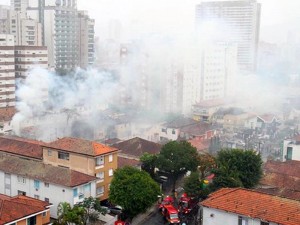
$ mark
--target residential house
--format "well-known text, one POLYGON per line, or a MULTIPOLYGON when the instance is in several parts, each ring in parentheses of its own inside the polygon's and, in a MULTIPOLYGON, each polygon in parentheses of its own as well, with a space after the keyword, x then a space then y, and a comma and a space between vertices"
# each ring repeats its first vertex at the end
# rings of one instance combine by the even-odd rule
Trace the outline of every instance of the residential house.
POLYGON ((193 112, 193 119, 197 121, 210 121, 214 113, 218 111, 221 108, 233 104, 229 102, 224 100, 225 99, 217 99, 215 100, 210 100, 202 101, 194 105, 192 110, 193 112))
POLYGON ((201 121, 196 123, 182 127, 180 131, 179 138, 177 139, 182 140, 188 140, 196 138, 199 140, 206 140, 211 138, 216 135, 217 131, 217 127, 207 122, 203 122, 201 121))
POLYGON ((131 166, 140 167, 141 165, 140 161, 139 161, 141 156, 145 153, 154 154, 158 154, 160 151, 162 147, 160 144, 156 143, 137 137, 121 142, 117 143, 113 145, 112 146, 120 150, 119 154, 118 155, 118 164, 119 162, 118 168, 120 168, 126 165, 131 166))
POLYGON ((291 160, 295 160, 300 161, 300 135, 298 135, 291 139, 284 140, 281 155, 281 160, 284 161, 291 160))
POLYGON ((74 170, 99 178, 97 182, 96 189, 96 196, 100 198, 100 200, 104 200, 108 198, 109 188, 114 172, 117 168, 118 156, 117 158, 118 149, 113 147, 107 146, 97 142, 76 138, 66 137, 57 140, 53 142, 47 144, 43 146, 43 159, 44 163, 51 164, 56 166, 60 166, 67 167, 74 170))
POLYGON ((228 108, 226 109, 220 109, 214 116, 214 117, 216 120, 216 122, 223 124, 223 128, 231 131, 235 131, 236 130, 244 127, 244 123, 245 121, 248 117, 248 113, 244 112, 242 109, 238 108, 228 108))
POLYGON ((113 172, 117 167, 117 154, 118 150, 115 148, 107 146, 97 142, 76 138, 62 138, 50 143, 47 143, 34 140, 17 137, 6 137, 0 137, 0 152, 4 152, 8 154, 25 157, 29 159, 41 161, 47 164, 64 167, 99 178, 96 187, 96 196, 103 200, 108 198, 109 186, 113 176, 113 172))
POLYGON ((13 117, 16 112, 16 109, 13 107, 7 107, 5 108, 0 108, 0 134, 9 134, 11 131, 11 127, 10 123, 13 117))
POLYGON ((180 117, 168 122, 161 125, 159 133, 160 141, 169 140, 173 140, 173 141, 178 139, 181 129, 186 126, 198 123, 198 121, 188 118, 184 117, 180 117))
POLYGON ((32 225, 45 225, 51 224, 50 219, 50 208, 52 205, 47 202, 39 200, 26 196, 20 195, 12 197, 5 195, 0 194, 0 225, 9 225, 7 224, 16 225, 25 225, 23 224, 32 225))
POLYGON ((277 130, 277 126, 279 125, 279 119, 273 114, 265 114, 257 116, 257 127, 261 129, 266 135, 273 135, 275 134, 277 130))
POLYGON ((260 182, 260 187, 256 189, 256 190, 271 194, 289 198, 294 199, 300 201, 300 161, 289 160, 284 162, 276 161, 267 161, 264 165, 264 175, 260 182))
POLYGON ((86 197, 96 197, 96 177, 75 171, 65 167, 48 165, 40 161, 32 160, 10 155, 5 153, 0 153, 0 193, 10 196, 21 195, 29 196, 36 199, 40 199, 49 203, 53 204, 50 213, 52 218, 57 218, 57 207, 60 202, 67 202, 73 205, 81 201, 86 197))
POLYGON ((202 218, 202 225, 223 225, 225 224, 236 225, 296 225, 300 224, 300 201, 293 200, 251 190, 240 188, 223 188, 213 193, 205 200, 201 202, 202 218))

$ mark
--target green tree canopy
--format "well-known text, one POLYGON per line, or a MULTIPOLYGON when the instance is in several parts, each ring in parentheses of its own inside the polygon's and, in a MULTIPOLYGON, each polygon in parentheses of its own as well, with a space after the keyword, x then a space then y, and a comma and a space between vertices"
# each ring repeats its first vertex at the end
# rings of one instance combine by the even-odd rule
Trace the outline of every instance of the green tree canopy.
POLYGON ((231 187, 242 186, 246 188, 252 188, 257 185, 262 175, 262 161, 261 156, 252 150, 230 149, 226 149, 220 151, 217 156, 217 169, 215 169, 216 178, 214 180, 214 184, 215 188, 226 187, 231 187))
POLYGON ((186 193, 190 196, 200 196, 201 192, 201 181, 199 177, 199 173, 197 172, 193 172, 189 175, 191 176, 186 177, 184 181, 184 189, 186 193))
POLYGON ((155 164, 157 159, 157 155, 151 154, 150 154, 146 152, 147 153, 144 153, 140 158, 141 163, 142 161, 142 169, 149 173, 152 178, 154 178, 155 174, 155 164))
POLYGON ((198 164, 197 156, 198 156, 197 150, 188 142, 184 141, 180 142, 172 141, 163 146, 160 152, 157 157, 156 166, 162 171, 167 172, 171 174, 174 182, 173 187, 175 190, 175 185, 177 180, 179 176, 189 171, 196 171, 198 164))
POLYGON ((138 170, 138 169, 131 167, 124 167, 115 171, 113 179, 110 186, 109 199, 112 203, 122 206, 124 212, 128 217, 132 218, 138 214, 145 211, 148 208, 157 200, 157 197, 160 193, 159 186, 150 176, 147 172, 138 170))

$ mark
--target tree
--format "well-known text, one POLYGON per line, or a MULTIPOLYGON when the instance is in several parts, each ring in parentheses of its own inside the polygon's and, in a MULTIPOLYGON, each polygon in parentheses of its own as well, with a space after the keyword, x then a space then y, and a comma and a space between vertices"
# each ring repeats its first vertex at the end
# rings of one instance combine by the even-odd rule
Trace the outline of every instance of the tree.
POLYGON ((100 205, 100 200, 96 198, 91 197, 87 197, 89 198, 85 198, 82 202, 75 204, 72 208, 69 203, 65 202, 63 202, 59 203, 57 210, 58 220, 55 224, 64 225, 69 225, 73 224, 82 225, 93 224, 100 221, 99 215, 102 214, 106 214, 106 210, 100 205))
POLYGON ((140 158, 141 163, 142 161, 142 169, 150 174, 150 175, 153 179, 155 176, 155 164, 157 159, 157 155, 150 154, 146 152, 147 153, 144 153, 140 158))
POLYGON ((214 184, 215 188, 226 187, 238 186, 242 186, 246 188, 252 188, 257 185, 262 175, 262 161, 261 156, 254 151, 250 150, 232 149, 233 150, 227 149, 220 151, 217 156, 217 169, 215 169, 216 178, 214 180, 214 184))
POLYGON ((105 215, 107 211, 101 206, 100 201, 98 198, 88 197, 89 198, 85 198, 82 202, 80 202, 75 205, 76 206, 83 209, 84 211, 83 215, 82 213, 82 218, 81 218, 84 225, 98 222, 100 221, 99 216, 100 214, 105 215))
POLYGON ((200 196, 201 192, 201 180, 199 178, 199 173, 197 172, 192 172, 186 179, 185 177, 184 184, 184 189, 186 193, 190 196, 200 196))
POLYGON ((184 141, 180 142, 172 141, 163 146, 160 152, 157 157, 156 164, 159 170, 166 172, 172 175, 173 181, 173 189, 175 189, 176 183, 180 175, 182 175, 188 171, 195 171, 198 165, 197 158, 198 154, 196 149, 188 142, 184 141))
POLYGON ((206 176, 211 173, 211 170, 216 167, 216 164, 215 159, 212 155, 208 154, 202 154, 197 157, 198 163, 198 170, 200 173, 200 178, 201 180, 205 179, 206 176))
POLYGON ((151 178, 149 174, 145 172, 132 167, 124 167, 116 170, 110 186, 109 199, 113 204, 120 205, 123 209, 124 213, 130 218, 132 218, 138 214, 145 211, 148 208, 157 200, 157 197, 160 193, 159 187, 157 183, 151 178))

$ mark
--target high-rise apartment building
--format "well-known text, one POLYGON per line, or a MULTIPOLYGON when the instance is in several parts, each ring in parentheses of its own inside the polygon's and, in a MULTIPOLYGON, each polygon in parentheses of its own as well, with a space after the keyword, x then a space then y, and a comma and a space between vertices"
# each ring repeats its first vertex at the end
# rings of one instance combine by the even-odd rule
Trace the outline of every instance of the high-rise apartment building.
POLYGON ((14 47, 14 37, 13 35, 5 34, 0 34, 0 108, 15 106, 15 68, 14 47))
POLYGON ((27 10, 27 14, 32 18, 36 19, 43 25, 43 45, 47 46, 48 48, 49 65, 58 71, 63 73, 72 70, 80 66, 86 67, 92 64, 94 59, 94 21, 90 19, 86 13, 79 12, 77 9, 77 0, 30 0, 27 10))
POLYGON ((47 69, 48 67, 48 56, 47 47, 43 46, 15 46, 15 69, 16 77, 19 78, 26 78, 30 72, 30 70, 36 67, 47 69))
POLYGON ((9 34, 9 20, 10 10, 9 6, 6 6, 0 5, 0 33, 3 34, 9 34))
POLYGON ((231 0, 232 1, 213 1, 203 2, 196 6, 196 21, 201 36, 211 40, 231 42, 236 42, 238 45, 238 57, 237 57, 239 69, 243 71, 255 71, 256 67, 256 59, 259 36, 261 4, 254 0, 239 0, 235 1, 231 0))

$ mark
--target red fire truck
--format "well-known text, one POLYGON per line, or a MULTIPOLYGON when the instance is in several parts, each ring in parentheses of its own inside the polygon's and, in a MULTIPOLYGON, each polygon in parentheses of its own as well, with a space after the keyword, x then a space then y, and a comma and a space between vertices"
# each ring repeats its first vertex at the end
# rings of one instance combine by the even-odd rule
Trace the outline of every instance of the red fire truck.
POLYGON ((180 224, 180 220, 178 215, 178 211, 173 205, 169 204, 170 205, 164 205, 162 208, 162 214, 166 220, 167 220, 169 224, 175 225, 179 225, 180 224))
POLYGON ((171 196, 167 195, 160 203, 159 201, 158 208, 160 211, 164 205, 172 205, 174 202, 174 198, 171 196))
POLYGON ((198 200, 195 198, 187 197, 189 196, 185 193, 183 193, 179 201, 179 209, 178 211, 183 213, 186 214, 190 213, 197 205, 198 204, 198 200))

